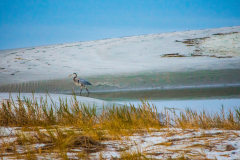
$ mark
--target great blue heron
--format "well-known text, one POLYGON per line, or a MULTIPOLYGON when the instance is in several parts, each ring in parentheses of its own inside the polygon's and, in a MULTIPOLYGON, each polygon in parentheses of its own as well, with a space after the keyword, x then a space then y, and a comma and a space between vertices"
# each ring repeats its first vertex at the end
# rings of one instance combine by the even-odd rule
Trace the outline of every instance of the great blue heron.
POLYGON ((73 80, 76 85, 81 86, 81 89, 80 94, 81 96, 82 88, 83 87, 85 87, 89 95, 90 93, 87 88, 86 85, 93 85, 91 83, 83 79, 79 78, 77 78, 77 74, 76 73, 72 73, 74 74, 67 76, 69 77, 73 76, 73 80))

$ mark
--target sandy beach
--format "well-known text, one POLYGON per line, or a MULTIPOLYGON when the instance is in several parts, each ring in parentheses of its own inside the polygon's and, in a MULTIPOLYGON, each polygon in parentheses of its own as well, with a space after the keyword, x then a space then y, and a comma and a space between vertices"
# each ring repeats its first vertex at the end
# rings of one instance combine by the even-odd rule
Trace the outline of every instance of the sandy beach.
POLYGON ((96 91, 127 90, 137 90, 173 88, 192 86, 205 86, 218 85, 222 86, 231 85, 239 85, 240 74, 240 45, 239 41, 240 35, 240 26, 232 27, 200 30, 155 34, 99 40, 73 43, 15 49, 0 51, 0 92, 33 92, 45 92, 45 91, 57 93, 71 93, 73 89, 78 90, 77 86, 72 83, 72 79, 66 77, 74 72, 78 73, 78 76, 86 79, 92 82, 93 86, 89 87, 92 92, 96 91))

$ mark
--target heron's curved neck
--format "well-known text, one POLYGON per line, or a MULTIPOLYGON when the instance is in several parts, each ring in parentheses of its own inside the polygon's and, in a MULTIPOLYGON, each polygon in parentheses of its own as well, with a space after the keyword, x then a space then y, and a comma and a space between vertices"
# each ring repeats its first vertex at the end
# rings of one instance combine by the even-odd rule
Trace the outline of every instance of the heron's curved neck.
POLYGON ((75 80, 77 76, 76 74, 73 78, 73 80, 75 80))

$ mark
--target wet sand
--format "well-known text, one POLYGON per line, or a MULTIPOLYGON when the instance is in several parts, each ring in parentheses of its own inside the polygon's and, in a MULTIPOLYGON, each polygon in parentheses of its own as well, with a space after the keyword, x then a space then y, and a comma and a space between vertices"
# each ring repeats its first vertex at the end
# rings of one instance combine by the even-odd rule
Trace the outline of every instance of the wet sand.
MULTIPOLYGON (((240 69, 226 69, 222 70, 206 70, 183 72, 153 72, 155 71, 144 73, 126 74, 117 76, 113 75, 109 75, 92 77, 88 77, 87 80, 91 82, 93 85, 88 87, 91 93, 100 92, 136 91, 147 90, 160 90, 181 89, 202 88, 231 87, 235 86, 236 87, 240 86, 240 69)), ((50 93, 56 93, 67 94, 72 93, 73 89, 77 94, 80 90, 80 87, 76 86, 73 82, 72 78, 67 78, 63 79, 26 82, 21 83, 0 85, 0 92, 19 92, 19 91, 27 93, 27 92, 46 93, 47 90, 50 93)), ((84 89, 82 93, 86 92, 84 89)))
POLYGON ((127 101, 146 100, 144 99, 151 100, 170 100, 168 101, 177 100, 191 100, 212 99, 219 99, 217 98, 223 99, 236 98, 240 99, 240 86, 236 87, 231 87, 201 88, 179 89, 159 90, 148 90, 136 91, 106 92, 97 92, 90 95, 90 97, 104 100, 109 101, 127 101))

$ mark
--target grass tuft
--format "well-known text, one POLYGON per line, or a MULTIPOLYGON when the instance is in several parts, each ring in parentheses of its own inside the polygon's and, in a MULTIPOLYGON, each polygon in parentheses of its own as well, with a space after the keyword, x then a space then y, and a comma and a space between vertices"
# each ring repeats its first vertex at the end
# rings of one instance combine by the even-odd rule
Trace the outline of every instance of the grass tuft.
MULTIPOLYGON (((103 142, 114 140, 122 140, 122 136, 126 138, 135 134, 141 135, 146 132, 159 131, 164 128, 167 128, 165 137, 170 137, 176 134, 170 127, 182 128, 183 130, 190 129, 210 129, 214 128, 230 130, 240 130, 240 107, 236 107, 225 112, 223 107, 220 113, 210 114, 204 110, 200 113, 194 110, 188 109, 184 110, 170 109, 165 109, 163 112, 159 113, 154 105, 150 105, 145 99, 139 107, 130 104, 129 106, 125 105, 121 107, 107 107, 103 106, 103 111, 98 115, 96 111, 96 106, 91 106, 78 102, 74 94, 69 103, 67 99, 59 99, 60 103, 57 106, 48 94, 38 102, 33 93, 33 99, 26 98, 20 99, 20 94, 15 102, 11 96, 8 100, 2 100, 0 106, 0 126, 7 128, 11 128, 16 127, 21 128, 10 132, 8 136, 13 137, 11 141, 6 141, 3 139, 7 136, 2 136, 4 133, 0 136, 0 157, 7 156, 14 156, 17 158, 27 159, 36 158, 38 155, 45 154, 45 156, 56 156, 62 159, 68 159, 71 152, 76 159, 88 159, 90 154, 99 152, 104 150, 108 146, 103 142), (46 101, 50 98, 50 102, 46 101), (52 152, 56 155, 51 155, 52 152)), ((116 147, 121 159, 147 159, 145 155, 141 150, 133 151, 129 147, 116 147)), ((173 145, 173 141, 178 141, 174 140, 156 144, 154 145, 168 147, 173 145)), ((201 146, 190 146, 193 147, 213 149, 211 145, 207 143, 201 146)), ((202 134, 201 137, 210 137, 214 135, 202 134)), ((238 133, 233 132, 235 137, 239 137, 238 133)), ((183 156, 176 159, 188 159, 183 156)), ((102 153, 98 156, 104 160, 102 153)))

